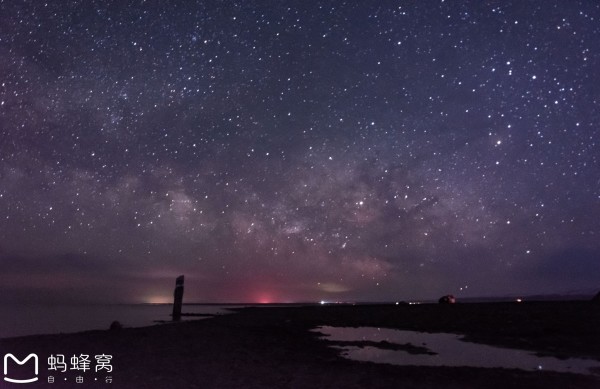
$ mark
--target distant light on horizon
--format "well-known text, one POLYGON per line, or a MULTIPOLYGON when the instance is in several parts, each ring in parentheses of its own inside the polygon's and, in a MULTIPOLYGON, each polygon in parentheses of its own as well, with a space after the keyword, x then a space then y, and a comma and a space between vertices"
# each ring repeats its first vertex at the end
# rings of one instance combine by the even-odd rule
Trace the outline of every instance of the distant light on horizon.
POLYGON ((163 296, 153 296, 145 299, 144 298, 144 303, 149 304, 165 304, 172 303, 173 299, 169 297, 163 296))

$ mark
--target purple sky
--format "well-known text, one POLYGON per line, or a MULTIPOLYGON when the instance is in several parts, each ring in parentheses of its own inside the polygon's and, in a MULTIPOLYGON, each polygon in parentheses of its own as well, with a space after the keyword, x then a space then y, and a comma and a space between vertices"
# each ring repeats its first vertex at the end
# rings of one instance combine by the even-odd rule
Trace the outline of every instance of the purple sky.
POLYGON ((600 3, 589 1, 432 1, 404 2, 276 1, 202 2, 11 1, 0 5, 0 302, 39 301, 170 302, 176 275, 186 274, 186 302, 388 301, 431 298, 451 292, 459 297, 591 291, 600 288, 600 128, 600 3))

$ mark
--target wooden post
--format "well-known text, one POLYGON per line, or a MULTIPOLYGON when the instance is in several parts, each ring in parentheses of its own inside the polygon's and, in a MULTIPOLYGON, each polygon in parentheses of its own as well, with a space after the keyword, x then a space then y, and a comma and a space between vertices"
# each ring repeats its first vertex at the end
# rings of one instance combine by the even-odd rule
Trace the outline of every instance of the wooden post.
POLYGON ((184 274, 176 278, 176 286, 174 292, 174 298, 173 311, 172 316, 174 321, 179 321, 181 317, 182 302, 184 289, 184 274))

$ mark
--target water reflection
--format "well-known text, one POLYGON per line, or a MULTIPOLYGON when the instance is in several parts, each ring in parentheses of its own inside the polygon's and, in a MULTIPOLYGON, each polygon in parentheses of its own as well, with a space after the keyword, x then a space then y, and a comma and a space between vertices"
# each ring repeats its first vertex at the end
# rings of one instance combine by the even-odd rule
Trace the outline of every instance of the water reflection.
POLYGON ((402 365, 425 366, 462 366, 492 368, 512 368, 526 370, 546 370, 584 374, 598 374, 600 370, 600 362, 594 360, 570 358, 564 360, 552 357, 539 357, 527 351, 514 349, 494 347, 488 345, 463 341, 460 335, 444 333, 425 333, 410 331, 365 327, 357 328, 324 326, 316 328, 318 332, 325 334, 327 340, 332 342, 332 347, 340 347, 345 351, 341 354, 350 359, 364 361, 402 365))

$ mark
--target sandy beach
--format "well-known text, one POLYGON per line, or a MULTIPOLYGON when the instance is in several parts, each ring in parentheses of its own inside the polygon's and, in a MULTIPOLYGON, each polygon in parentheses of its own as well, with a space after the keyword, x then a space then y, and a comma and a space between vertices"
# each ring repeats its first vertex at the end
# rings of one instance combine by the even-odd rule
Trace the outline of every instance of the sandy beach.
MULTIPOLYGON (((600 388, 600 371, 589 375, 496 368, 432 367, 399 366, 352 361, 342 357, 311 329, 321 325, 358 327, 367 326, 465 334, 469 340, 501 346, 510 346, 564 358, 569 357, 589 358, 600 361, 600 306, 587 302, 540 302, 536 303, 495 303, 442 305, 434 304, 412 305, 337 305, 245 308, 230 314, 202 320, 158 325, 150 327, 1 339, 0 347, 3 354, 12 353, 21 359, 32 352, 39 356, 39 381, 24 387, 207 388, 527 388, 600 388), (73 355, 88 354, 93 363, 95 356, 110 355, 111 372, 106 368, 96 372, 92 362, 91 371, 49 370, 48 356, 65 355, 67 364, 73 355), (50 375, 54 383, 47 382, 50 375), (75 382, 78 376, 83 383, 75 382)), ((18 387, 23 386, 2 382, 0 387, 18 387)))

